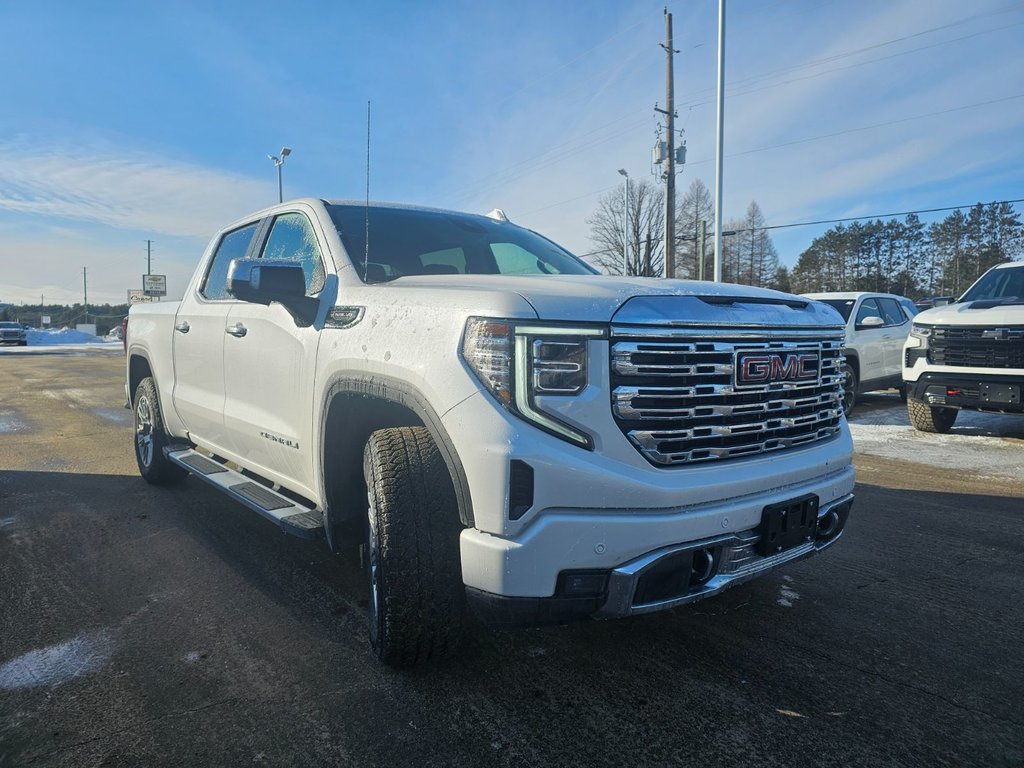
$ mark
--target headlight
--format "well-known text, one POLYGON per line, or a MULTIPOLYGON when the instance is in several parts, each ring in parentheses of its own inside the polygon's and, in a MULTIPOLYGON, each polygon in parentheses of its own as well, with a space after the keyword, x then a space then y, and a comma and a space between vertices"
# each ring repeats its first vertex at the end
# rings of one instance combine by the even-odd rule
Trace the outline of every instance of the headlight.
POLYGON ((910 336, 920 339, 926 344, 933 331, 933 327, 921 324, 913 323, 911 329, 910 336))
POLYGON ((462 346, 462 356, 471 369, 502 407, 531 422, 542 429, 581 446, 592 448, 592 438, 541 409, 535 401, 538 396, 576 396, 586 388, 588 375, 588 339, 606 337, 606 330, 600 327, 549 325, 485 318, 471 318, 467 321, 462 346))

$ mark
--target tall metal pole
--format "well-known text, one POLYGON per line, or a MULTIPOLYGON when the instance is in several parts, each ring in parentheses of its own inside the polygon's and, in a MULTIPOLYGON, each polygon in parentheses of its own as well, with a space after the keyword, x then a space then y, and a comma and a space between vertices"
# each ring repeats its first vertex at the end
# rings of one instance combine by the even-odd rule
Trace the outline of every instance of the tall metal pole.
POLYGON ((282 161, 276 162, 278 179, 279 191, 279 204, 283 202, 283 193, 282 176, 282 172, 283 158, 282 161))
POLYGON ((88 311, 87 288, 87 268, 83 266, 83 284, 85 321, 85 323, 88 323, 88 311))
POLYGON ((664 46, 666 54, 666 106, 667 146, 665 220, 665 278, 675 278, 675 172, 674 87, 672 15, 665 10, 666 42, 664 46))
POLYGON ((700 223, 698 241, 699 275, 699 279, 704 282, 705 279, 705 251, 706 229, 706 220, 702 219, 701 218, 700 223))
POLYGON ((623 266, 622 273, 624 277, 628 275, 629 224, 629 175, 625 169, 619 169, 618 173, 624 177, 624 203, 623 226, 623 266))
POLYGON ((147 239, 147 275, 151 274, 151 240, 147 239))
POLYGON ((714 243, 714 281, 721 282, 722 278, 722 211, 723 189, 722 181, 723 169, 723 138, 724 120, 725 44, 726 0, 719 0, 718 74, 717 87, 717 121, 715 185, 716 189, 714 243))
POLYGON ((628 276, 629 234, 629 178, 628 174, 624 174, 624 231, 623 275, 628 276))

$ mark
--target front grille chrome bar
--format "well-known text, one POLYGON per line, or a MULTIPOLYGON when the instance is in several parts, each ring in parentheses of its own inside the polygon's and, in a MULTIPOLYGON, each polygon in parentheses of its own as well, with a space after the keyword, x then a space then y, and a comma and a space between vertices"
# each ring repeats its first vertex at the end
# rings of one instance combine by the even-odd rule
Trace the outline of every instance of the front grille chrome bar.
POLYGON ((743 328, 726 334, 717 329, 700 331, 676 328, 613 328, 611 334, 612 414, 624 434, 651 463, 662 467, 750 456, 790 448, 833 437, 840 432, 843 352, 841 335, 815 330, 810 333, 770 330, 757 335, 743 328), (778 381, 757 385, 737 386, 735 366, 737 353, 763 351, 773 353, 818 352, 818 377, 805 381, 778 381))

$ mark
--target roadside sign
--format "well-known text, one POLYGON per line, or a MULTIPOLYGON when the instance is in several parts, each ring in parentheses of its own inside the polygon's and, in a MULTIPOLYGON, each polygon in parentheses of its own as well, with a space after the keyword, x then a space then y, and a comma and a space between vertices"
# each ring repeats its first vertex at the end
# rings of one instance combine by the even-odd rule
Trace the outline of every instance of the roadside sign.
POLYGON ((145 296, 166 296, 166 275, 145 274, 143 277, 143 292, 145 296))
POLYGON ((151 299, 144 294, 143 290, 139 289, 129 289, 127 292, 127 299, 129 304, 144 303, 149 302, 151 299))
POLYGON ((41 325, 49 325, 51 322, 51 317, 48 315, 42 315, 41 318, 41 325))

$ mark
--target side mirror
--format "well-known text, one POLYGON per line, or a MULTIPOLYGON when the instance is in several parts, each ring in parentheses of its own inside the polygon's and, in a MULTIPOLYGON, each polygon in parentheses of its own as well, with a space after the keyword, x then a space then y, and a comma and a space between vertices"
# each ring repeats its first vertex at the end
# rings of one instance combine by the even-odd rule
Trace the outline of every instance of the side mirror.
POLYGON ((865 329, 881 327, 885 325, 885 321, 881 317, 875 316, 870 316, 863 319, 856 327, 859 329, 865 329))
POLYGON ((305 274, 302 265, 294 261, 265 259, 235 259, 230 262, 227 278, 227 291, 241 301, 265 305, 278 301, 291 315, 298 326, 310 326, 318 313, 319 303, 317 299, 306 296, 305 274))
POLYGON ((266 305, 276 301, 287 306, 305 298, 305 277, 302 265, 294 261, 261 259, 235 259, 230 262, 227 278, 227 291, 239 300, 266 305))

